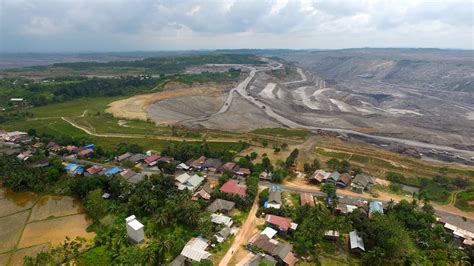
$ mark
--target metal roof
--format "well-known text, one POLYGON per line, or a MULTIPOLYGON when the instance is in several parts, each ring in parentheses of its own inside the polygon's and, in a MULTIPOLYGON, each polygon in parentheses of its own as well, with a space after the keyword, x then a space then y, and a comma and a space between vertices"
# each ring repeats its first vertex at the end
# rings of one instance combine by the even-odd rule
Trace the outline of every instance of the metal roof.
POLYGON ((365 247, 363 241, 363 240, 358 234, 356 231, 353 231, 349 233, 350 241, 350 245, 351 249, 359 248, 364 251, 365 251, 365 247))

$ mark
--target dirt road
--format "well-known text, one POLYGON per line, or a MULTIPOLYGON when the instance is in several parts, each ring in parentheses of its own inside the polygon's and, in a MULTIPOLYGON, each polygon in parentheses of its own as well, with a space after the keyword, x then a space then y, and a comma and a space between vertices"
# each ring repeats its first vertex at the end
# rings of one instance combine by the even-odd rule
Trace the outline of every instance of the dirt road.
POLYGON ((236 236, 231 246, 220 262, 218 266, 224 266, 228 265, 235 252, 241 245, 246 244, 246 242, 251 236, 252 230, 256 225, 257 218, 256 215, 258 208, 258 194, 255 199, 252 207, 250 211, 246 220, 236 236))
MULTIPOLYGON (((89 135, 99 137, 125 138, 135 138, 154 139, 158 140, 177 141, 198 142, 202 142, 204 139, 191 138, 187 138, 168 136, 163 136, 132 134, 127 134, 105 133, 99 133, 93 132, 89 129, 78 124, 72 121, 65 117, 61 117, 62 120, 68 123, 74 127, 83 131, 89 135)), ((239 140, 227 138, 206 138, 206 142, 224 142, 229 143, 238 142, 239 140)))

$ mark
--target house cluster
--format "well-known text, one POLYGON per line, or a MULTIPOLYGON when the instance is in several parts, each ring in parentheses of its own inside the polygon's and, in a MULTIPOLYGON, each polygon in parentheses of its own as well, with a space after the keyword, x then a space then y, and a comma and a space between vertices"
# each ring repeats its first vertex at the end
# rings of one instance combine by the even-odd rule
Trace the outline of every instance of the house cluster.
POLYGON ((443 216, 437 218, 437 223, 441 224, 446 230, 452 233, 454 238, 455 242, 460 249, 463 249, 474 246, 474 227, 469 223, 465 221, 461 218, 457 216, 449 215, 451 216, 443 216))
POLYGON ((276 236, 279 235, 283 238, 287 236, 289 232, 296 230, 298 225, 292 222, 290 218, 267 214, 265 218, 266 229, 250 238, 247 248, 256 254, 252 259, 248 261, 246 265, 258 265, 261 263, 267 263, 271 265, 295 265, 298 260, 292 251, 294 247, 289 243, 277 240, 276 236))
POLYGON ((250 175, 251 173, 250 169, 246 168, 240 167, 234 162, 228 162, 222 163, 221 160, 213 158, 206 158, 204 155, 195 160, 191 159, 183 163, 177 164, 177 169, 188 171, 206 171, 210 173, 223 173, 227 171, 232 173, 237 176, 246 177, 250 175))
POLYGON ((32 141, 32 139, 27 133, 18 131, 9 132, 0 129, 0 140, 4 142, 10 143, 14 143, 23 144, 28 143, 32 141))
POLYGON ((343 189, 349 186, 351 190, 355 192, 362 193, 366 191, 370 191, 372 187, 375 183, 375 179, 374 178, 364 174, 358 174, 354 177, 348 173, 341 174, 337 171, 331 172, 327 172, 321 169, 314 172, 310 177, 309 175, 308 181, 315 184, 320 184, 330 182, 335 184, 337 188, 343 189))

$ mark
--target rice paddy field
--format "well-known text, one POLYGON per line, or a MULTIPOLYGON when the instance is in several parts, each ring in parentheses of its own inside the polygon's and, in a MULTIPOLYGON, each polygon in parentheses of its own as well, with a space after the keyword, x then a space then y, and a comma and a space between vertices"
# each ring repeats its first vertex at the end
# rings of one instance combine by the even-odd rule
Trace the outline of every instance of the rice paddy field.
POLYGON ((23 265, 23 257, 34 255, 41 251, 46 250, 52 245, 57 245, 64 241, 66 237, 73 239, 77 237, 82 237, 90 239, 96 235, 85 230, 91 223, 81 204, 76 200, 70 197, 56 196, 50 196, 46 195, 42 196, 32 193, 15 193, 6 188, 0 186, 0 265, 23 265))

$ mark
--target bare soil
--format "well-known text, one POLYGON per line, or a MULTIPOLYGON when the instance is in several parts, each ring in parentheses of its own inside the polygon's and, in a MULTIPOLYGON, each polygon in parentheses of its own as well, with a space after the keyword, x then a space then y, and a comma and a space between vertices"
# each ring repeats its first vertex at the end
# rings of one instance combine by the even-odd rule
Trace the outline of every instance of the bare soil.
POLYGON ((0 219, 0 253, 12 250, 15 246, 19 239, 21 235, 23 227, 27 220, 29 213, 28 211, 23 212, 8 216, 0 219))
POLYGON ((44 243, 50 243, 53 245, 59 244, 63 242, 66 236, 73 240, 77 237, 92 238, 96 235, 85 230, 91 223, 85 214, 78 214, 76 215, 68 216, 31 223, 27 224, 21 240, 19 244, 19 248, 22 248, 37 245, 44 243))
MULTIPOLYGON (((164 91, 134 96, 123 100, 112 102, 107 109, 106 112, 110 113, 119 118, 134 119, 147 120, 149 116, 148 115, 147 110, 151 105, 164 100, 180 97, 197 96, 203 96, 218 97, 224 95, 225 89, 233 85, 215 84, 211 83, 207 84, 194 84, 191 86, 180 83, 171 82, 165 85, 164 91)), ((185 104, 183 108, 187 108, 185 104)))
POLYGON ((23 265, 25 255, 26 256, 33 256, 40 252, 48 250, 49 246, 50 245, 45 243, 37 246, 32 247, 19 250, 15 253, 11 259, 10 264, 13 265, 23 265))
POLYGON ((86 212, 82 206, 79 201, 73 198, 64 196, 43 196, 33 208, 29 222, 33 222, 35 221, 42 220, 54 217, 57 217, 86 212))

